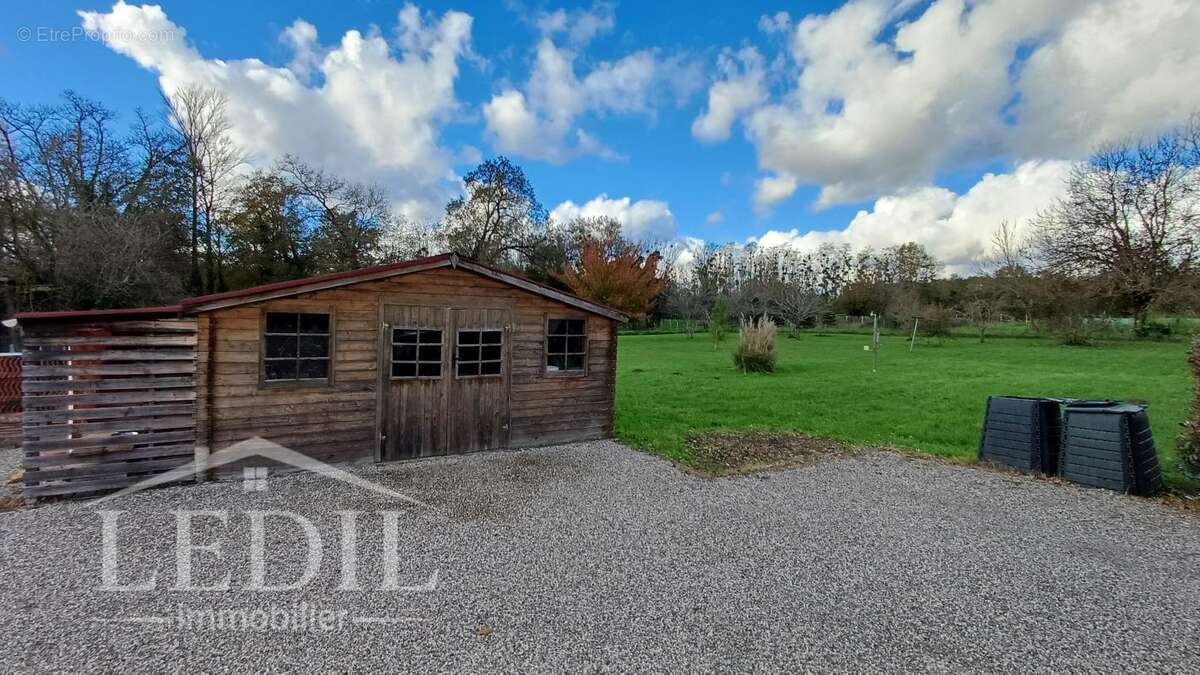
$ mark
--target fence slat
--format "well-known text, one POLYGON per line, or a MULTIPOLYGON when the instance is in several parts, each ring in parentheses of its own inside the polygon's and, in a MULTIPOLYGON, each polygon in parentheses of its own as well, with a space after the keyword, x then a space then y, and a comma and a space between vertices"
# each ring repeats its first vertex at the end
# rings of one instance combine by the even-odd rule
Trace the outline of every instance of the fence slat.
POLYGON ((63 377, 121 375, 186 374, 191 374, 195 372, 195 365, 193 361, 185 362, 137 363, 102 365, 61 365, 55 366, 23 365, 23 376, 32 377, 63 377))
POLYGON ((22 340, 22 344, 27 347, 59 347, 92 345, 121 347, 130 346, 174 346, 187 347, 196 345, 197 339, 196 335, 181 334, 177 335, 128 335, 97 337, 25 336, 22 340))
POLYGON ((148 477, 188 464, 194 456, 195 422, 196 321, 189 319, 166 319, 68 324, 38 324, 26 333, 21 372, 26 497, 32 499, 45 496, 91 494, 132 485, 148 477))
POLYGON ((49 396, 27 396, 23 398, 24 409, 44 408, 48 407, 55 408, 71 405, 91 405, 147 403, 194 400, 196 396, 194 389, 171 389, 162 390, 68 394, 49 396))
POLYGON ((136 377, 122 378, 75 380, 64 381, 60 379, 50 380, 36 380, 26 379, 21 385, 26 395, 41 393, 64 394, 69 391, 80 393, 121 390, 151 390, 177 388, 192 388, 195 380, 189 376, 177 376, 175 377, 154 377, 140 378, 136 377))
POLYGON ((24 459, 26 469, 53 466, 76 465, 88 465, 100 462, 104 462, 176 457, 181 459, 181 464, 191 460, 194 455, 194 446, 189 443, 184 443, 129 449, 118 449, 106 452, 99 449, 91 449, 79 450, 69 453, 27 455, 24 459))
POLYGON ((58 362, 64 361, 81 362, 142 361, 154 361, 195 360, 195 350, 186 348, 155 350, 141 349, 90 351, 55 349, 26 350, 23 354, 24 364, 49 361, 58 362))

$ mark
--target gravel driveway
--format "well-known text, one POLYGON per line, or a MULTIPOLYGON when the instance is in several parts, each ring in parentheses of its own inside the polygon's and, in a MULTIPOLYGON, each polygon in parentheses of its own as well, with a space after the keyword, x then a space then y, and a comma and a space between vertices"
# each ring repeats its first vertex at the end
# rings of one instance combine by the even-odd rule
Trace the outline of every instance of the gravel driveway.
MULTIPOLYGON (((425 501, 434 509, 400 506, 385 497, 314 475, 273 476, 264 492, 249 492, 238 482, 156 490, 108 503, 119 516, 122 584, 158 574, 154 592, 100 591, 101 519, 93 506, 56 504, 0 515, 0 612, 4 612, 0 660, 8 670, 307 670, 620 670, 1119 670, 1194 671, 1200 668, 1200 517, 1141 500, 886 453, 833 459, 788 471, 713 481, 686 475, 669 464, 609 441, 534 450, 361 467, 356 474, 425 501), (247 591, 248 509, 293 511, 313 521, 326 544, 321 574, 300 591, 247 591), (438 576, 433 591, 338 591, 339 511, 400 511, 399 581, 414 586, 438 576), (180 628, 181 615, 222 609, 287 611, 296 607, 346 612, 340 630, 180 628), (224 563, 196 552, 195 581, 205 584, 232 570, 232 591, 175 591, 175 509, 229 511, 229 524, 198 527, 192 543, 221 542, 224 563)), ((307 551, 298 528, 268 529, 269 582, 298 577, 307 551)), ((363 515, 358 525, 358 579, 375 588, 382 578, 382 516, 363 515)))

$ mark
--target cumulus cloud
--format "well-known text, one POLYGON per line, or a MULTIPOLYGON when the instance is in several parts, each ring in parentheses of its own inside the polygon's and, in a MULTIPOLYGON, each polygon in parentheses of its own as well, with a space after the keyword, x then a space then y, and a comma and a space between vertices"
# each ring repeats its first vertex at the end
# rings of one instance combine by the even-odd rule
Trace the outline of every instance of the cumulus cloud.
POLYGON ((1031 218, 1062 194, 1071 163, 1066 161, 1026 161, 1010 173, 985 175, 969 190, 960 195, 941 187, 927 186, 878 198, 870 210, 860 210, 845 228, 828 231, 770 231, 751 240, 762 246, 786 246, 805 251, 814 250, 824 243, 847 243, 856 249, 870 246, 876 249, 912 241, 922 244, 947 265, 947 273, 971 273, 980 259, 987 253, 993 233, 1002 220, 1009 220, 1022 233, 1031 218))
POLYGON ((765 73, 762 56, 752 47, 747 47, 737 52, 725 51, 718 58, 718 69, 722 76, 721 80, 713 84, 708 93, 708 101, 705 110, 692 124, 692 133, 698 139, 709 142, 726 140, 730 135, 732 125, 742 113, 757 106, 766 100, 765 73))
POLYGON ((610 217, 621 223, 623 236, 634 241, 657 242, 673 240, 676 235, 676 221, 666 202, 655 200, 643 200, 633 201, 630 197, 609 198, 607 194, 601 194, 582 205, 569 200, 561 203, 552 209, 550 216, 554 221, 564 223, 578 217, 590 218, 604 216, 610 217))
POLYGON ((406 4, 398 14, 395 43, 390 43, 375 31, 348 30, 336 45, 321 47, 315 26, 303 21, 294 22, 279 38, 294 51, 289 67, 274 67, 254 58, 228 60, 207 58, 186 40, 185 30, 172 22, 158 5, 132 6, 119 1, 109 13, 79 11, 85 29, 101 32, 107 46, 157 74, 161 88, 167 96, 193 83, 225 92, 232 138, 258 162, 268 162, 287 152, 356 180, 378 182, 390 190, 400 209, 417 218, 429 217, 444 201, 453 153, 440 144, 440 126, 460 108, 453 92, 461 57, 470 56, 471 16, 452 10, 438 17, 424 16, 416 6, 406 4), (156 41, 138 38, 148 34, 164 36, 156 41))
POLYGON ((612 30, 612 6, 600 5, 591 10, 559 11, 541 16, 537 23, 543 34, 537 43, 532 71, 522 90, 509 85, 496 94, 482 107, 487 131, 498 151, 559 163, 581 155, 591 154, 617 159, 619 155, 575 124, 583 113, 639 114, 653 116, 655 106, 666 96, 673 96, 677 103, 685 100, 701 87, 699 65, 681 56, 664 56, 656 49, 637 50, 618 59, 598 63, 581 77, 576 71, 583 47, 597 35, 612 30))
POLYGON ((793 21, 784 14, 763 19, 763 30, 788 36, 786 57, 790 74, 779 93, 756 104, 731 105, 754 96, 730 97, 730 92, 753 91, 753 63, 734 68, 719 65, 718 76, 709 91, 710 104, 692 126, 697 139, 720 140, 736 118, 757 151, 760 168, 773 175, 759 186, 757 204, 768 207, 790 181, 821 186, 818 206, 862 200, 927 184, 937 171, 1001 158, 1078 157, 1099 142, 1156 131, 1179 122, 1200 106, 1200 89, 1191 84, 1200 70, 1200 4, 1189 0, 936 0, 917 11, 912 0, 852 0, 834 11, 793 21))
POLYGON ((790 198, 798 187, 798 182, 794 177, 785 174, 783 175, 767 176, 759 179, 755 182, 754 201, 755 210, 760 213, 764 213, 776 204, 790 198))

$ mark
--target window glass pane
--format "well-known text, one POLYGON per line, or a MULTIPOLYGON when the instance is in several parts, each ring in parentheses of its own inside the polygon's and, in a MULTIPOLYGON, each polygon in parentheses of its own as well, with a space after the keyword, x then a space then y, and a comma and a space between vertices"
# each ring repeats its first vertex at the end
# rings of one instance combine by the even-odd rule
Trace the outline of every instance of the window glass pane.
POLYGON ((584 334, 584 329, 585 321, 583 320, 576 319, 572 320, 566 320, 567 328, 567 334, 572 335, 580 335, 584 334))
POLYGON ((566 327, 567 321, 559 319, 550 319, 548 322, 548 328, 547 333, 551 335, 561 335, 566 333, 566 327))
POLYGON ((441 345, 423 345, 420 346, 419 355, 420 361, 441 362, 441 345))
POLYGON ((268 360, 264 362, 266 380, 290 380, 296 378, 297 364, 295 360, 287 359, 289 360, 268 360))
POLYGON ((418 367, 418 375, 422 377, 438 377, 441 373, 441 363, 421 363, 418 367))
POLYGON ((398 344, 415 344, 417 341, 417 331, 413 329, 393 329, 393 343, 398 344))
POLYGON ((565 363, 565 356, 561 355, 548 355, 547 360, 547 370, 556 371, 563 370, 565 363))
POLYGON ((566 351, 570 353, 579 353, 584 352, 585 338, 581 336, 577 337, 571 337, 567 338, 566 347, 566 351))
POLYGON ((499 360, 501 357, 501 352, 502 348, 501 345, 489 345, 482 348, 480 359, 485 360, 499 360))
POLYGON ((553 354, 560 354, 565 351, 566 341, 566 337, 552 337, 547 338, 547 352, 553 354))
POLYGON ((482 332, 481 342, 484 344, 502 344, 502 331, 496 330, 491 330, 482 332))
POLYGON ((266 338, 265 358, 284 358, 288 357, 295 358, 297 355, 297 338, 294 336, 282 336, 268 335, 266 338))
POLYGON ((417 354, 417 347, 414 345, 397 345, 393 347, 392 356, 393 361, 415 361, 417 354))
POLYGON ((440 344, 442 341, 442 330, 420 330, 420 344, 440 344))
POLYGON ((329 338, 327 335, 321 336, 302 335, 299 339, 299 357, 324 357, 328 356, 329 338))
POLYGON ((325 379, 328 375, 328 359, 299 359, 299 379, 325 379))
POLYGON ((392 377, 414 377, 416 373, 416 365, 413 363, 396 363, 392 365, 392 377))
POLYGON ((462 361, 475 361, 479 360, 480 348, 477 346, 459 346, 458 351, 458 359, 462 361))
POLYGON ((293 313, 267 313, 266 320, 266 332, 271 333, 296 333, 298 325, 297 320, 297 314, 293 313))
POLYGON ((479 364, 472 362, 460 362, 458 365, 458 376, 462 377, 466 377, 478 375, 479 371, 479 364))
POLYGON ((299 332, 304 333, 329 334, 329 315, 323 314, 309 313, 309 314, 299 314, 299 332))
POLYGON ((471 345, 478 344, 480 340, 480 333, 477 331, 459 331, 458 338, 459 344, 471 345))
POLYGON ((501 363, 497 361, 495 362, 485 362, 480 365, 480 375, 497 375, 501 374, 501 363))
POLYGON ((568 355, 566 358, 566 370, 582 370, 584 366, 584 355, 568 355))

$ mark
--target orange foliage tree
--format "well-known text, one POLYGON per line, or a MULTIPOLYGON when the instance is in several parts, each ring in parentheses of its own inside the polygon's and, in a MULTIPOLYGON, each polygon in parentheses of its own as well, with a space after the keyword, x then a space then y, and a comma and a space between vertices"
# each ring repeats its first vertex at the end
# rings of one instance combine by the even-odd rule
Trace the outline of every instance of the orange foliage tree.
POLYGON ((579 297, 613 307, 636 319, 645 318, 654 307, 656 297, 664 290, 668 282, 661 255, 657 252, 644 252, 639 246, 615 237, 598 238, 589 236, 580 240, 578 262, 566 265, 558 277, 564 283, 579 297))

